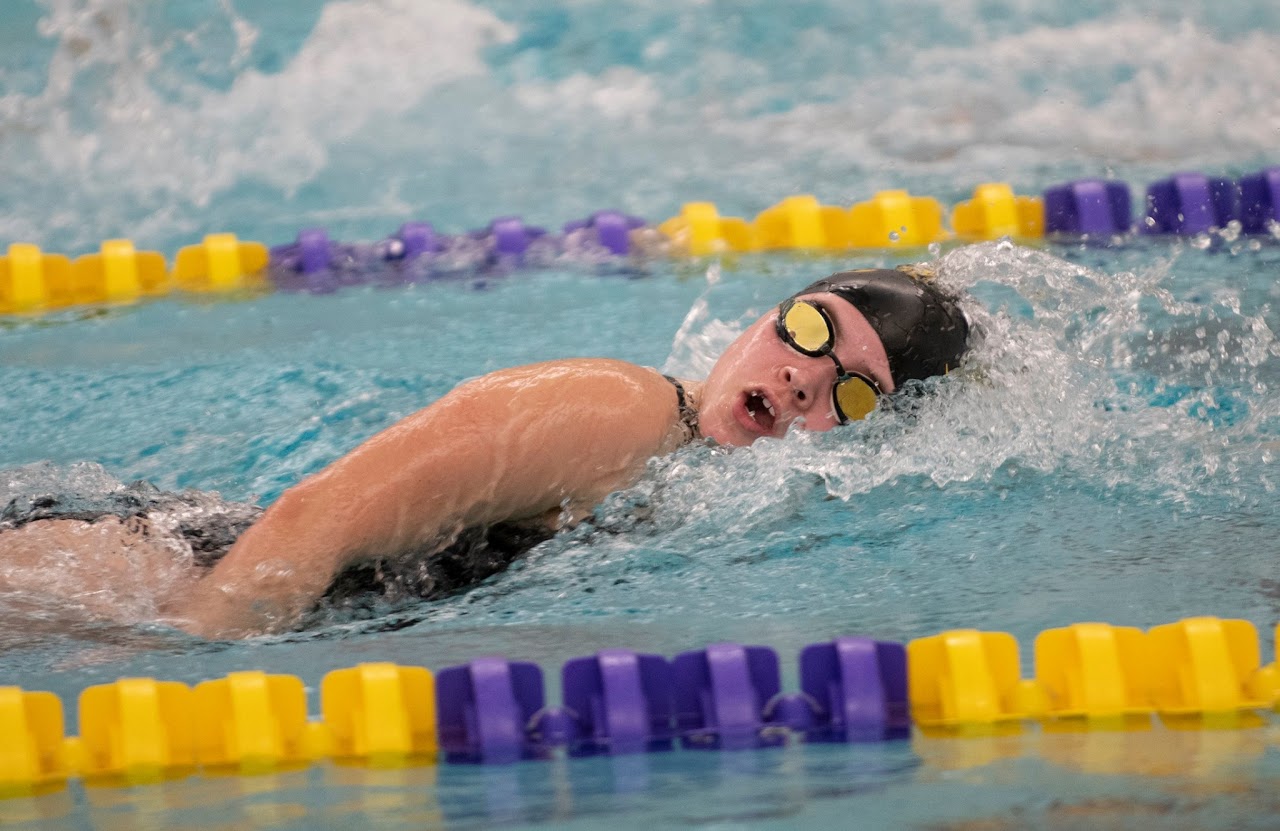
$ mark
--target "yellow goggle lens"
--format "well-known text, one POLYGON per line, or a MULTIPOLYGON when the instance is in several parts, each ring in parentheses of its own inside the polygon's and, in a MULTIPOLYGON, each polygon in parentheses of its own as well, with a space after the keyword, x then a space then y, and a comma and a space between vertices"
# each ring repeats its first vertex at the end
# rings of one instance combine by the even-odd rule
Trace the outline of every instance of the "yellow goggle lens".
POLYGON ((853 377, 844 380, 837 384, 834 391, 835 399, 840 411, 847 420, 851 421, 863 419, 876 408, 877 392, 861 378, 853 377))
POLYGON ((788 333, 795 344, 803 350, 818 353, 831 344, 833 338, 828 322, 818 308, 811 304, 802 301, 795 303, 787 310, 784 321, 788 333))

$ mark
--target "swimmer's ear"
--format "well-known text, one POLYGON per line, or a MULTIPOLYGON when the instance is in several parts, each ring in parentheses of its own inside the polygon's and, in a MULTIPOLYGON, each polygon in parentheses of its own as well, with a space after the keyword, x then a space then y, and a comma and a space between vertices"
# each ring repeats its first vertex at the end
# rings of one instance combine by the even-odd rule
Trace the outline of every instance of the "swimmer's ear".
POLYGON ((927 283, 936 280, 937 276, 936 270, 930 266, 920 263, 915 264, 905 264, 897 266, 896 270, 905 274, 911 277, 927 283))

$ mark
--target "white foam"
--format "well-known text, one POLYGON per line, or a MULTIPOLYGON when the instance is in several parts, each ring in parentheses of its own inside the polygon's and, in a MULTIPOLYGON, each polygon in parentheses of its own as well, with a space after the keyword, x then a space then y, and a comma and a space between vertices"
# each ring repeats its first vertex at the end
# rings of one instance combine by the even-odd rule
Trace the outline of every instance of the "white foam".
POLYGON ((651 117, 664 102, 654 78, 627 67, 612 67, 595 77, 581 72, 554 83, 526 83, 515 88, 514 97, 520 105, 532 111, 559 117, 584 118, 599 116, 612 121, 621 121, 633 126, 647 126, 651 117))
POLYGON ((1110 163, 1162 161, 1176 166, 1274 153, 1280 113, 1272 104, 1280 95, 1280 34, 1259 31, 1231 40, 1188 22, 1171 22, 1123 13, 1062 28, 1041 26, 962 47, 918 45, 895 53, 882 72, 856 81, 840 99, 830 104, 810 105, 758 120, 722 124, 723 132, 752 131, 756 140, 780 134, 795 151, 817 153, 865 166, 906 161, 939 165, 985 165, 993 168, 1032 161, 1057 162, 1065 158, 1094 158, 1110 163))
POLYGON ((627 65, 600 65, 609 45, 591 45, 593 71, 579 68, 585 31, 506 54, 485 51, 514 40, 518 27, 465 0, 346 0, 326 4, 305 41, 277 72, 248 65, 262 35, 225 0, 216 0, 223 16, 191 30, 156 31, 127 0, 48 0, 41 32, 57 41, 42 93, 0 97, 0 160, 14 171, 8 203, 23 208, 0 215, 0 237, 42 240, 61 231, 82 246, 116 234, 192 237, 233 216, 258 221, 287 212, 292 228, 338 215, 402 221, 411 206, 430 215, 545 211, 538 221, 565 221, 605 200, 659 220, 684 200, 714 198, 728 213, 753 213, 788 193, 813 190, 832 201, 853 201, 884 187, 963 189, 981 180, 1008 179, 1029 190, 1059 180, 1061 170, 1140 177, 1183 168, 1252 164, 1273 154, 1280 123, 1280 33, 1258 29, 1235 35, 1175 18, 1105 10, 1066 26, 1030 25, 1036 4, 1011 4, 1009 19, 992 20, 984 3, 918 3, 919 13, 966 32, 964 41, 898 42, 818 27, 793 34, 794 57, 752 50, 735 24, 712 19, 713 10, 685 7, 677 26, 663 25, 663 9, 630 11, 625 21, 645 38, 627 65), (192 41, 225 84, 210 84, 164 60, 177 41, 192 41), (269 197, 240 193, 261 183, 269 197))
MULTIPOLYGON (((1037 250, 1002 242, 957 248, 938 261, 941 283, 954 292, 998 284, 1026 305, 1026 312, 965 301, 978 333, 972 354, 957 373, 931 382, 926 405, 903 413, 891 402, 866 421, 822 435, 795 430, 786 439, 758 441, 751 450, 693 459, 677 457, 648 488, 662 493, 653 506, 655 520, 674 530, 695 522, 690 534, 739 535, 747 528, 765 531, 820 478, 828 495, 844 500, 866 497, 894 481, 930 480, 937 485, 1000 480, 1011 469, 1031 470, 1169 500, 1173 504, 1239 492, 1241 499, 1257 499, 1259 468, 1248 463, 1239 448, 1241 441, 1253 448, 1276 407, 1252 405, 1233 425, 1216 424, 1212 416, 1235 384, 1248 389, 1265 382, 1280 348, 1262 313, 1245 312, 1230 290, 1219 291, 1209 303, 1178 300, 1167 286, 1173 256, 1154 259, 1140 271, 1105 274, 1037 250), (733 505, 734 528, 717 530, 713 517, 733 505), (1128 389, 1125 378, 1148 378, 1155 388, 1128 389), (761 492, 776 494, 783 504, 758 507, 761 492)), ((676 341, 666 372, 705 365, 723 348, 723 337, 741 329, 741 322, 718 321, 699 308, 694 325, 676 341)))
MULTIPOLYGON (((41 171, 26 171, 45 181, 62 179, 81 203, 110 205, 127 193, 159 204, 176 201, 205 205, 216 195, 246 181, 262 181, 289 192, 314 179, 328 165, 330 152, 376 122, 390 123, 444 85, 486 72, 481 50, 512 37, 514 32, 489 12, 458 0, 426 4, 403 0, 355 0, 326 4, 306 42, 280 72, 241 71, 224 91, 168 77, 164 94, 157 92, 151 74, 164 54, 166 33, 153 34, 136 21, 131 4, 117 0, 51 0, 40 32, 58 40, 43 93, 33 98, 8 97, 0 111, 25 123, 39 150, 41 171)), ((236 44, 231 66, 243 61, 258 34, 224 2, 236 44)))

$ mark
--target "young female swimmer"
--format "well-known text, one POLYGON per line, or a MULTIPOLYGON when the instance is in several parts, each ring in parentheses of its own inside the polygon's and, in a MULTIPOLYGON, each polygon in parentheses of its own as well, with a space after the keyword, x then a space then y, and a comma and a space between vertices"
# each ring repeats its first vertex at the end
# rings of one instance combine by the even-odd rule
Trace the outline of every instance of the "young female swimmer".
MULTIPOLYGON (((958 366, 968 343, 969 324, 956 301, 906 268, 840 272, 806 287, 760 318, 730 345, 703 382, 672 379, 646 367, 605 359, 560 360, 499 371, 461 385, 434 403, 377 434, 320 472, 290 488, 258 518, 256 511, 213 528, 177 528, 212 567, 169 593, 162 610, 173 624, 206 637, 237 637, 289 629, 328 592, 359 575, 371 563, 408 566, 424 596, 439 595, 502 569, 516 552, 587 516, 608 494, 635 483, 649 459, 703 438, 725 445, 746 446, 763 436, 782 437, 793 425, 820 432, 864 416, 907 381, 941 375, 958 366)), ((72 528, 37 512, 1 531, 15 550, 43 548, 54 538, 64 551, 86 527, 82 515, 72 528)), ((95 538, 114 533, 131 546, 146 544, 145 505, 114 512, 95 538)))

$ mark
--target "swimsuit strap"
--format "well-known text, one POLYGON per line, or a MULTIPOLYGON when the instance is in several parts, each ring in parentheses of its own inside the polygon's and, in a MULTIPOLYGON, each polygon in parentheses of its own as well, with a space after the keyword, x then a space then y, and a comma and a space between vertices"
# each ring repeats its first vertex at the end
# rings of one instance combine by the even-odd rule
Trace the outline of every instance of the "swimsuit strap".
POLYGON ((682 383, 674 377, 663 375, 665 379, 674 386, 677 398, 678 413, 686 444, 691 442, 701 437, 699 426, 699 416, 697 410, 691 406, 682 383))

